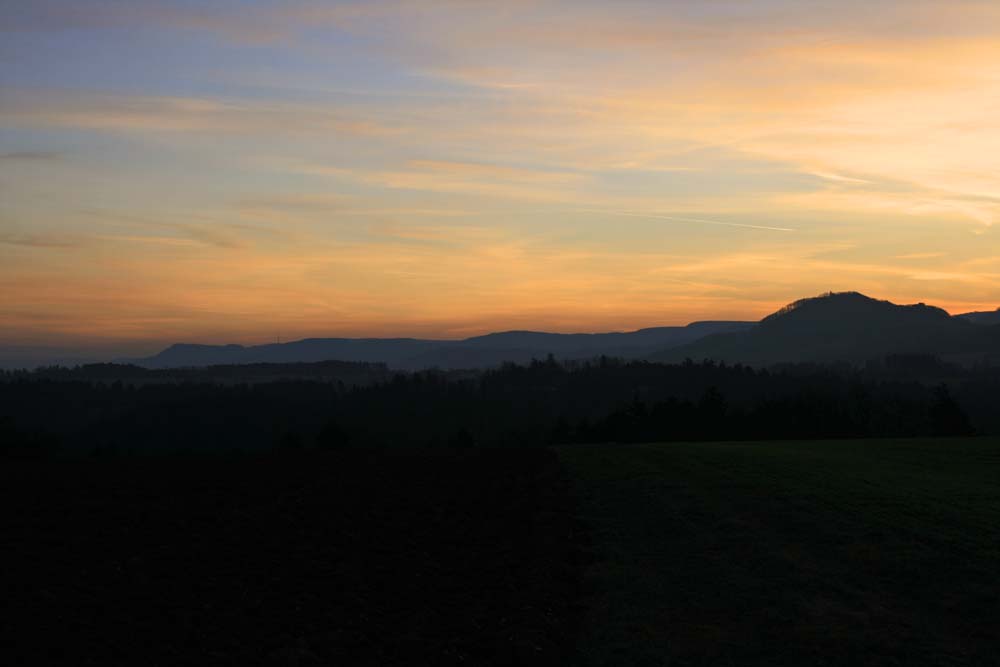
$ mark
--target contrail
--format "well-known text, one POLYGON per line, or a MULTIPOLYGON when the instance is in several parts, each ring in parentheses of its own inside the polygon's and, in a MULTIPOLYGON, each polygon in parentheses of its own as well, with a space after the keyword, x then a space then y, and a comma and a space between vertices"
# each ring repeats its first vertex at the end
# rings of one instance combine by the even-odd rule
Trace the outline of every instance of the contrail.
POLYGON ((585 209, 575 209, 580 212, 591 213, 599 213, 609 215, 615 215, 636 217, 652 219, 659 219, 680 222, 684 222, 753 229, 787 232, 793 232, 798 230, 790 228, 756 225, 727 222, 697 218, 680 217, 655 214, 648 214, 626 211, 616 211, 597 209, 585 209))

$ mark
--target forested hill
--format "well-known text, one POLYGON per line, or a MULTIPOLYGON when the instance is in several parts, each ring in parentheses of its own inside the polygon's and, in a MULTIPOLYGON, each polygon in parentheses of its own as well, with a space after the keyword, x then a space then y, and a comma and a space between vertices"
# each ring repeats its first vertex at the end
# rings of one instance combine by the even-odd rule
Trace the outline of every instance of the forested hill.
POLYGON ((993 311, 971 312, 958 315, 957 317, 966 320, 975 324, 990 325, 1000 325, 1000 308, 993 311))
POLYGON ((895 354, 918 354, 933 355, 964 364, 1000 363, 1000 326, 990 324, 989 317, 951 316, 944 310, 924 304, 900 305, 871 298, 855 292, 847 292, 800 300, 763 319, 757 326, 742 331, 710 335, 689 344, 666 349, 649 357, 655 361, 676 362, 686 358, 705 359, 764 366, 782 363, 847 361, 861 363, 895 354))

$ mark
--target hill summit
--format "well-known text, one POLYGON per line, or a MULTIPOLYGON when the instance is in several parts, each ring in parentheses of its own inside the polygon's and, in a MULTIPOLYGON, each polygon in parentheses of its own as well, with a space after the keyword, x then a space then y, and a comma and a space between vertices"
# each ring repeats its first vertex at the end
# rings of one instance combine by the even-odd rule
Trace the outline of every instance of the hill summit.
POLYGON ((845 361, 861 362, 894 354, 929 354, 950 358, 956 361, 973 361, 1000 355, 1000 328, 976 325, 967 319, 951 316, 943 309, 924 304, 902 305, 872 298, 857 292, 840 292, 799 300, 762 319, 758 325, 746 331, 712 335, 654 356, 657 360, 674 361, 690 358, 762 365, 781 363, 845 361))
POLYGON ((853 322, 867 326, 874 325, 876 321, 889 323, 902 319, 925 321, 938 321, 948 320, 952 317, 943 309, 921 303, 910 305, 898 305, 886 300, 879 300, 854 291, 848 292, 831 292, 815 297, 800 299, 767 316, 761 320, 761 324, 773 322, 780 320, 787 325, 788 321, 837 324, 841 325, 853 322))

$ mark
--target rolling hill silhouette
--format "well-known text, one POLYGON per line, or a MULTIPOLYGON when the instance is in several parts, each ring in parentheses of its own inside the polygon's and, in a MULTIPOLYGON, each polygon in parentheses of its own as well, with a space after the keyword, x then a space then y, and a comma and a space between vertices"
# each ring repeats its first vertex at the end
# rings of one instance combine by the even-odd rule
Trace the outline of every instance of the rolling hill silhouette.
POLYGON ((195 367, 229 364, 314 362, 331 360, 382 363, 399 370, 440 369, 482 369, 508 362, 525 363, 551 354, 561 360, 590 359, 601 356, 668 362, 705 359, 761 366, 779 363, 848 361, 861 362, 896 354, 928 354, 959 363, 996 362, 1000 359, 1000 311, 968 313, 952 316, 942 309, 924 304, 899 305, 855 292, 842 292, 799 300, 757 322, 699 321, 683 327, 656 327, 629 332, 565 334, 528 331, 499 332, 460 340, 431 340, 408 338, 318 338, 258 346, 175 344, 149 358, 125 360, 152 369, 195 367))
POLYGON ((454 369, 472 369, 496 366, 508 361, 522 363, 552 355, 561 360, 588 359, 603 355, 627 358, 644 358, 655 352, 692 342, 707 335, 743 330, 754 325, 748 322, 696 322, 683 327, 658 327, 629 332, 586 334, 562 334, 526 331, 508 331, 458 340, 316 338, 279 344, 253 346, 176 344, 151 357, 126 361, 148 368, 173 368, 233 364, 312 362, 329 360, 383 362, 393 368, 407 370, 431 368, 454 369))
POLYGON ((797 301, 765 318, 756 326, 743 331, 709 335, 695 342, 665 350, 649 357, 658 361, 677 361, 690 358, 760 365, 780 363, 845 361, 860 362, 895 354, 933 354, 952 361, 966 363, 1000 358, 1000 325, 976 324, 967 316, 950 316, 945 310, 924 304, 902 305, 875 299, 856 292, 829 294, 797 301))
POLYGON ((1000 324, 1000 307, 995 311, 972 312, 956 316, 975 324, 992 325, 996 325, 1000 324))

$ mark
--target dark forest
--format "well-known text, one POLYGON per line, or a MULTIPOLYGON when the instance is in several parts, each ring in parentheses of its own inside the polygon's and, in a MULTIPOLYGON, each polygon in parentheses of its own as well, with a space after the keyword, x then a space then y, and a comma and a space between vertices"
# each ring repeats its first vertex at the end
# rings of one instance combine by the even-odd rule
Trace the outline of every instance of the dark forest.
POLYGON ((15 456, 117 454, 362 447, 509 447, 585 442, 627 442, 892 437, 992 434, 1000 432, 995 396, 1000 395, 1000 371, 988 368, 966 369, 923 356, 893 356, 860 368, 848 365, 795 365, 763 370, 708 361, 664 364, 603 358, 589 362, 563 363, 550 359, 479 372, 439 371, 392 373, 382 364, 337 362, 159 371, 109 364, 0 374, 0 400, 5 453, 15 456))

